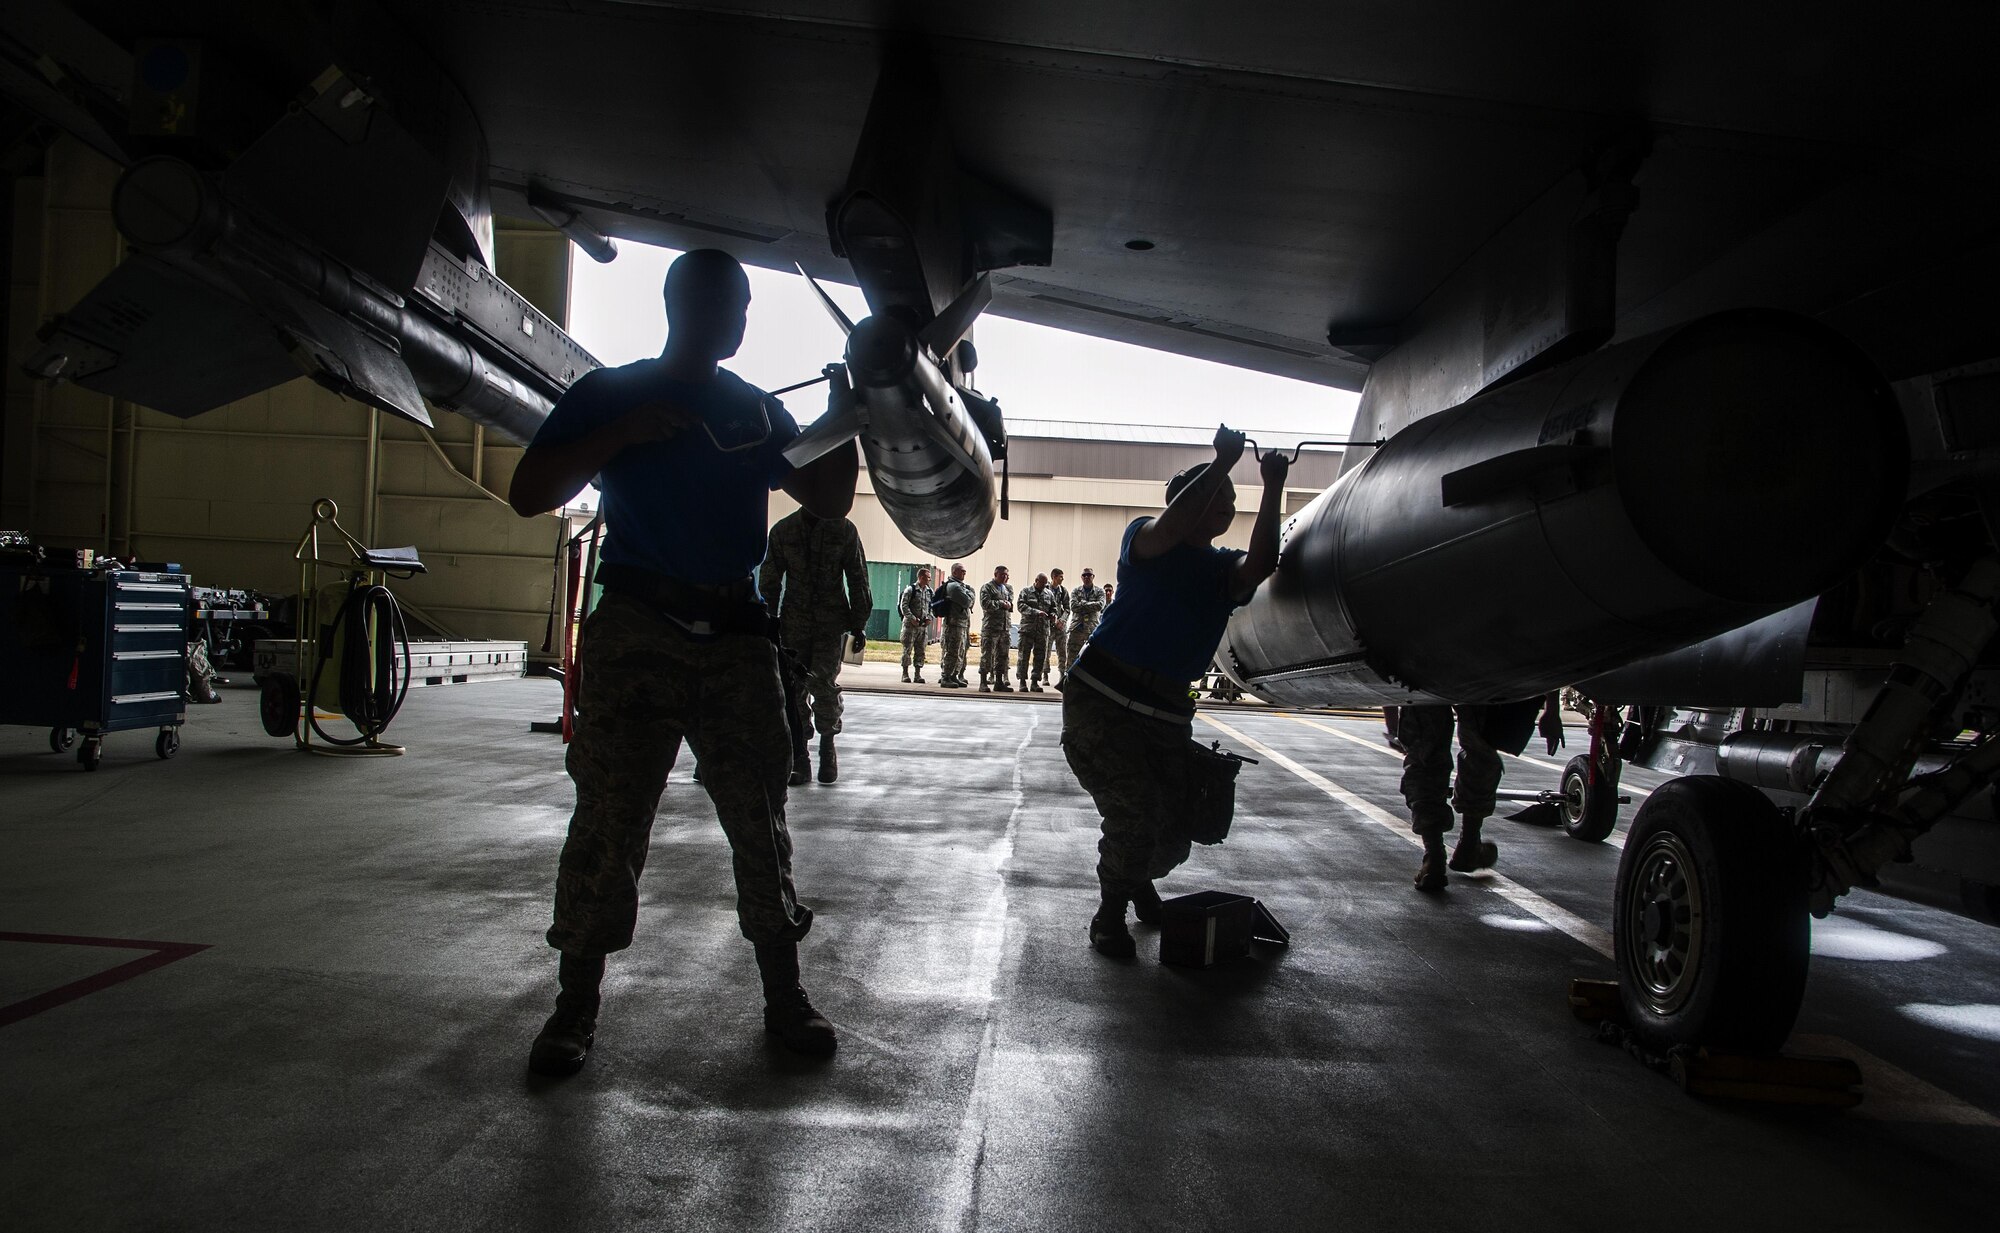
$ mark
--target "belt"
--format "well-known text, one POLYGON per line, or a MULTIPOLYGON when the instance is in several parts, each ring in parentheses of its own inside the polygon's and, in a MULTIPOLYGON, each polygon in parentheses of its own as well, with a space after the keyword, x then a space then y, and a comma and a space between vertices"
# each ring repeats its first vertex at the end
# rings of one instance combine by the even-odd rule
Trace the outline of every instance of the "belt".
MULTIPOLYGON (((1068 676, 1083 683, 1121 707, 1152 718, 1177 724, 1190 722, 1195 711, 1192 701, 1169 702, 1175 695, 1164 690, 1161 684, 1166 678, 1120 660, 1092 644, 1087 646, 1068 671, 1068 676)), ((1180 683, 1182 697, 1187 685, 1180 683)))
POLYGON ((718 584, 692 583, 624 563, 602 562, 595 579, 607 592, 634 599, 698 638, 742 634, 772 637, 772 620, 763 604, 758 600, 754 581, 749 578, 718 584))

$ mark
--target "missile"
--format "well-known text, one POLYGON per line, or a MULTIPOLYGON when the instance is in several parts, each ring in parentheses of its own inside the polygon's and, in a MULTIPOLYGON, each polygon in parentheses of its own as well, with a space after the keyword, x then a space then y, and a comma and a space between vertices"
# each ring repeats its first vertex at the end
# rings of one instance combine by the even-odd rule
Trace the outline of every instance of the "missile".
POLYGON ((39 376, 63 379, 187 418, 304 374, 335 390, 429 427, 427 402, 458 412, 519 444, 529 441, 564 388, 598 363, 553 323, 477 262, 460 260, 434 241, 408 294, 384 286, 295 236, 233 204, 207 174, 177 157, 151 157, 128 167, 113 192, 113 220, 136 252, 43 333, 43 345, 24 365, 39 376))
POLYGON ((990 284, 983 274, 921 331, 888 314, 874 314, 855 324, 808 274, 807 280, 846 338, 843 364, 829 370, 834 392, 828 411, 785 450, 786 459, 799 467, 858 436, 876 496, 900 531, 918 548, 945 559, 968 556, 984 544, 996 517, 994 457, 1005 452, 1005 435, 998 404, 950 381, 942 357, 952 354, 990 299, 990 284))
POLYGON ((1910 450, 1900 410, 1887 385, 1843 339, 1804 317, 1748 309, 1719 314, 1620 344, 1492 390, 1407 427, 1285 524, 1279 568, 1228 624, 1218 662, 1239 685, 1275 703, 1360 705, 1500 702, 1530 697, 1742 627, 1821 594, 1880 547, 1906 497, 1910 450))

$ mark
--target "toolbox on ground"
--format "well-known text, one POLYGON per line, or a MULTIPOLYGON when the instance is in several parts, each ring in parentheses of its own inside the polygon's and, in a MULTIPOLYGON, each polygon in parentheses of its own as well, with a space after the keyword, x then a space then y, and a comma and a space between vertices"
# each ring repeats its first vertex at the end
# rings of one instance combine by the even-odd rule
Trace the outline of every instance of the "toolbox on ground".
POLYGON ((1289 935, 1259 900, 1252 897, 1220 891, 1203 891, 1163 901, 1160 940, 1160 962, 1176 966, 1207 967, 1245 956, 1253 941, 1282 945, 1289 943, 1289 935))
POLYGON ((185 657, 189 623, 190 579, 185 574, 142 570, 82 570, 35 566, 0 568, 0 668, 8 683, 0 692, 0 723, 49 727, 51 747, 60 752, 82 737, 76 760, 87 769, 96 770, 107 733, 156 728, 155 755, 167 759, 177 752, 187 704, 185 657))

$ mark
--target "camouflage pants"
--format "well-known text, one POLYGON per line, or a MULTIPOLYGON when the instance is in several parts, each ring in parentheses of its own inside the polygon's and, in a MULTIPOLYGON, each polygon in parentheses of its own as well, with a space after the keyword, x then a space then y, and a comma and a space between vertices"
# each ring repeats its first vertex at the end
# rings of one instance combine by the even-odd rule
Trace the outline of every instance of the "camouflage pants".
POLYGON ((1018 662, 1016 667, 1017 679, 1024 682, 1032 678, 1038 682, 1048 677, 1048 651, 1049 629, 1045 622, 1024 620, 1021 627, 1018 662))
POLYGON ((785 637, 785 645, 796 654, 807 670, 794 680, 795 704, 808 721, 808 732, 816 732, 824 736, 842 732, 843 699, 838 680, 843 664, 842 653, 847 635, 844 631, 810 631, 785 637))
POLYGON ((1191 722, 1177 723, 1152 718, 1124 709, 1081 680, 1070 680, 1063 689, 1063 729, 1061 743, 1071 769, 1094 802, 1102 818, 1097 873, 1103 887, 1116 892, 1164 876, 1187 859, 1191 843, 1173 822, 1185 792, 1187 748, 1191 739, 1191 722))
POLYGON ((1412 816, 1412 830, 1418 834, 1441 834, 1454 829, 1454 811, 1469 818, 1484 819, 1493 813, 1503 770, 1500 757, 1481 729, 1487 708, 1479 706, 1455 707, 1459 747, 1455 785, 1452 778, 1453 706, 1402 706, 1396 733, 1405 750, 1401 789, 1412 816))
POLYGON ((1069 622, 1065 620, 1051 623, 1049 638, 1049 664, 1052 670, 1066 673, 1070 658, 1068 650, 1069 636, 1069 622))
POLYGON ((1061 668, 1065 675, 1083 648, 1098 622, 1095 616, 1078 615, 1073 617, 1062 656, 1061 668))
POLYGON ((732 850, 740 929, 753 942, 795 941, 809 931, 813 913, 797 902, 791 869, 792 846, 784 815, 790 748, 775 649, 767 639, 743 634, 700 643, 636 600, 608 593, 586 624, 580 655, 576 722, 566 764, 576 788, 576 806, 561 853, 549 945, 565 952, 589 957, 622 950, 631 944, 637 915, 638 883, 646 862, 656 808, 684 738, 700 760, 706 789, 732 850))
POLYGON ((942 676, 946 679, 963 680, 967 659, 969 640, 969 618, 945 618, 941 650, 942 676))
POLYGON ((913 663, 920 673, 926 662, 926 648, 927 624, 905 617, 901 634, 902 648, 902 669, 907 675, 913 663))
POLYGON ((1010 623, 1004 619, 988 619, 982 624, 981 639, 981 667, 982 683, 1004 684, 1009 662, 1009 647, 1010 623))

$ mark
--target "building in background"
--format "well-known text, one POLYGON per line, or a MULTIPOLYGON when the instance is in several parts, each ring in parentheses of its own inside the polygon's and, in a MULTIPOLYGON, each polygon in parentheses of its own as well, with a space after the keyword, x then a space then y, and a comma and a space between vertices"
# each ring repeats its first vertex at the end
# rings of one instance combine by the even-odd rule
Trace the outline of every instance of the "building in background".
MULTIPOLYGON (((1166 480, 1178 471, 1213 457, 1213 430, 1147 425, 1060 422, 1020 418, 1009 420, 1009 518, 996 524, 984 548, 963 560, 974 587, 990 577, 996 565, 1007 565, 1018 583, 1056 566, 1064 569, 1073 587, 1085 567, 1095 568, 1100 583, 1114 582, 1119 544, 1128 522, 1162 507, 1166 480)), ((895 598, 918 565, 947 570, 954 562, 931 559, 902 536, 871 492, 866 471, 851 515, 867 552, 877 607, 868 627, 870 638, 887 638, 895 598), (880 586, 883 577, 896 579, 892 587, 880 586)), ((1284 511, 1289 515, 1312 500, 1338 477, 1347 453, 1333 447, 1306 449, 1290 473, 1284 511)), ((1247 452, 1232 473, 1240 492, 1237 522, 1219 542, 1239 547, 1247 545, 1255 513, 1259 480, 1256 460, 1247 452)), ((1293 449, 1303 434, 1250 429, 1248 434, 1264 448, 1293 449)), ((770 502, 773 523, 797 507, 780 492, 770 502)))

